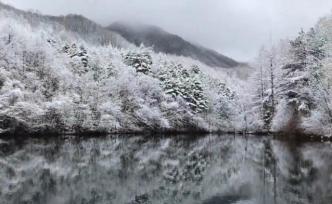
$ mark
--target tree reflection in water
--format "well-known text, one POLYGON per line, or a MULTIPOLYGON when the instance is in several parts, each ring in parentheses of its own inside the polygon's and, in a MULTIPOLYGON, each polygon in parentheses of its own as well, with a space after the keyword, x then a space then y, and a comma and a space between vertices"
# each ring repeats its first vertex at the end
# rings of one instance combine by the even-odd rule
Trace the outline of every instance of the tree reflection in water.
POLYGON ((251 136, 247 137, 226 135, 210 135, 202 137, 184 136, 164 137, 158 135, 154 137, 126 136, 114 136, 99 138, 79 139, 75 138, 41 139, 30 139, 19 143, 15 141, 0 141, 0 200, 4 203, 51 203, 90 203, 121 203, 128 204, 159 203, 210 204, 253 203, 257 204, 284 203, 332 203, 332 163, 330 159, 332 155, 330 143, 319 143, 311 142, 303 143, 275 140, 271 137, 259 137, 251 136))

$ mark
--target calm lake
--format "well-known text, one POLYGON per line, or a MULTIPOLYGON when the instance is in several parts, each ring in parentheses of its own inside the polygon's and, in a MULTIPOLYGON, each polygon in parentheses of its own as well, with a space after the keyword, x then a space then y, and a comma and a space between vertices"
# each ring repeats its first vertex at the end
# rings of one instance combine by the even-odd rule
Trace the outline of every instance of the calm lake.
POLYGON ((135 136, 115 136, 80 139, 71 137, 52 139, 30 139, 23 141, 0 140, 0 203, 5 204, 125 204, 244 204, 272 204, 277 203, 282 204, 291 203, 332 204, 332 147, 330 143, 324 142, 299 142, 280 140, 276 140, 271 137, 254 136, 210 135, 200 137, 194 136, 180 136, 164 137, 157 135, 155 137, 135 136))

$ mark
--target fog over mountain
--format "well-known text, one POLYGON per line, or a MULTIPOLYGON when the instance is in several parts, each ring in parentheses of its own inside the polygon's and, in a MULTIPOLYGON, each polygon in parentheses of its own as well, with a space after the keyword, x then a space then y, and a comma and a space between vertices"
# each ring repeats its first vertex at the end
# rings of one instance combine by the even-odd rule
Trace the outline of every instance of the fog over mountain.
POLYGON ((54 0, 50 1, 40 0, 1 0, 21 9, 29 9, 38 10, 44 14, 61 15, 65 15, 70 13, 81 14, 106 26, 117 21, 136 21, 147 24, 159 26, 169 32, 180 36, 188 40, 212 49, 224 54, 234 59, 241 61, 250 61, 255 57, 257 52, 263 44, 269 43, 271 38, 273 42, 277 42, 282 38, 291 38, 295 36, 301 28, 307 29, 314 24, 322 16, 330 12, 332 5, 332 1, 328 0, 241 0, 209 0, 205 1, 175 0, 143 0, 54 0))
POLYGON ((55 23, 60 23, 67 30, 75 33, 90 43, 101 45, 107 45, 111 44, 116 47, 121 47, 121 45, 132 43, 134 45, 138 46, 142 45, 153 48, 154 52, 187 57, 197 60, 211 67, 228 68, 233 68, 241 65, 240 63, 213 50, 205 48, 187 41, 179 36, 167 32, 156 26, 147 25, 136 23, 119 23, 121 22, 114 23, 109 26, 105 27, 81 15, 74 14, 70 14, 63 16, 54 16, 38 14, 32 11, 23 11, 5 4, 1 6, 5 9, 11 10, 24 16, 34 23, 45 22, 51 21, 55 23))
POLYGON ((189 57, 198 60, 207 65, 213 67, 218 67, 229 68, 239 66, 240 64, 234 60, 218 53, 217 52, 191 43, 176 35, 169 33, 158 27, 140 24, 127 23, 123 22, 118 22, 110 25, 108 29, 114 32, 119 34, 127 40, 139 47, 142 43, 145 46, 152 47, 155 52, 159 52, 163 53, 189 57))

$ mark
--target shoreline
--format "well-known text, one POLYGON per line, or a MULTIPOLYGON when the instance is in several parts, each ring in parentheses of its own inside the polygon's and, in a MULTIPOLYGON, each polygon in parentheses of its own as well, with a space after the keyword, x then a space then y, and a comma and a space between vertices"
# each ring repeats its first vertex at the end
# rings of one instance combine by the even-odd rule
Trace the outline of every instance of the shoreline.
POLYGON ((16 130, 6 131, 0 132, 0 139, 8 140, 13 139, 15 140, 20 139, 24 140, 37 138, 35 139, 61 138, 65 137, 84 138, 92 138, 112 136, 120 135, 123 136, 137 136, 156 137, 153 135, 158 135, 158 137, 164 137, 181 136, 179 135, 196 137, 207 136, 212 134, 217 135, 231 135, 235 137, 246 137, 255 136, 265 138, 271 137, 274 139, 282 141, 310 142, 332 142, 332 137, 322 135, 318 135, 305 133, 290 133, 280 132, 258 131, 253 132, 233 131, 212 131, 188 129, 189 130, 159 130, 125 131, 116 131, 112 132, 100 131, 89 131, 89 130, 77 132, 63 132, 55 131, 50 129, 41 131, 30 132, 28 128, 23 130, 21 129, 16 130))

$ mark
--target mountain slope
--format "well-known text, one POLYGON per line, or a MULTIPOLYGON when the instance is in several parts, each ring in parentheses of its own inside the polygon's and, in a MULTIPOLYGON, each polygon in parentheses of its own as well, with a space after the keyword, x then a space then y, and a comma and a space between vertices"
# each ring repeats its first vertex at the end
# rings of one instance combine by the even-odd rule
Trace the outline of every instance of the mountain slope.
POLYGON ((229 68, 239 66, 239 63, 234 60, 230 58, 220 54, 215 51, 199 46, 193 44, 176 35, 167 32, 158 27, 154 26, 142 25, 136 25, 125 23, 120 23, 118 22, 108 26, 108 29, 121 35, 127 40, 132 43, 138 46, 142 44, 153 47, 154 51, 163 53, 176 55, 188 57, 198 60, 207 65, 213 67, 220 67, 229 68))

